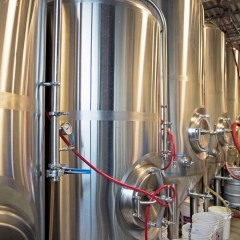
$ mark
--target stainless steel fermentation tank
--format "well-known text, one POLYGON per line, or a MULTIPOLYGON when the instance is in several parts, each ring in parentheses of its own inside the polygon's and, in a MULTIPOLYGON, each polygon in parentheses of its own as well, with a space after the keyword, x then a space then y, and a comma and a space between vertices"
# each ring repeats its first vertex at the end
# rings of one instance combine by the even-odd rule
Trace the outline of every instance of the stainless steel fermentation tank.
POLYGON ((203 61, 205 88, 205 106, 207 110, 211 117, 211 126, 214 126, 212 131, 208 157, 207 160, 207 174, 208 184, 210 182, 223 166, 227 160, 228 145, 231 140, 231 122, 227 115, 226 83, 225 78, 225 39, 224 34, 222 31, 212 24, 205 24, 204 29, 204 54, 203 61))
POLYGON ((236 64, 238 64, 239 53, 236 49, 232 49, 231 46, 227 45, 226 50, 226 72, 227 92, 227 108, 228 116, 232 121, 233 122, 237 119, 239 115, 238 108, 239 103, 238 102, 238 72, 236 64), (235 64, 234 56, 235 56, 236 62, 235 64))
POLYGON ((1 0, 0 4, 0 112, 1 138, 0 149, 0 231, 2 239, 44 239, 44 188, 43 141, 42 106, 43 102, 40 84, 44 78, 44 41, 45 37, 44 24, 46 5, 45 1, 34 1, 17 0, 5 1, 1 0))
MULTIPOLYGON (((238 63, 239 53, 236 49, 232 49, 231 46, 227 45, 226 48, 226 85, 227 94, 226 92, 227 98, 227 115, 229 119, 230 119, 232 123, 236 121, 238 118, 239 114, 238 110, 239 106, 238 99, 239 94, 238 91, 239 82, 237 66, 236 66, 238 63), (235 63, 234 56, 236 60, 236 62, 235 63)), ((232 165, 238 162, 238 157, 237 159, 238 154, 236 149, 233 143, 232 143, 229 151, 228 158, 228 164, 232 165)))
MULTIPOLYGON (((161 141, 158 137, 161 126, 159 126, 160 102, 160 65, 161 61, 159 49, 160 35, 160 25, 147 8, 141 2, 132 0, 122 1, 110 1, 106 0, 98 1, 62 1, 62 8, 60 62, 59 72, 61 85, 60 90, 60 110, 71 112, 69 116, 59 117, 59 125, 63 122, 68 121, 72 123, 75 140, 74 147, 87 159, 94 165, 104 172, 117 179, 125 181, 131 184, 151 192, 158 187, 158 173, 151 172, 150 168, 159 169, 161 165, 161 160, 158 156, 161 149, 161 141)), ((133 197, 138 194, 133 191, 125 193, 124 188, 120 192, 118 186, 92 171, 91 175, 78 176, 74 175, 63 176, 60 182, 55 182, 55 193, 53 231, 53 239, 87 239, 91 240, 120 239, 143 239, 143 215, 135 218, 136 202, 133 197)), ((68 167, 89 168, 86 164, 80 161, 73 153, 60 152, 60 162, 65 163, 68 167)), ((49 0, 48 11, 48 29, 52 30, 53 4, 49 0)), ((157 228, 149 228, 149 239, 159 239, 157 228)), ((150 215, 150 220, 155 221, 157 217, 158 206, 152 208, 150 215)), ((62 141, 60 147, 65 147, 62 141)), ((146 208, 141 207, 141 212, 146 208)))
POLYGON ((178 223, 179 219, 178 212, 178 208, 188 195, 190 191, 195 192, 194 188, 201 178, 206 169, 207 148, 209 143, 210 135, 206 133, 211 129, 209 119, 204 107, 204 103, 202 71, 203 30, 204 14, 201 1, 191 0, 187 1, 183 0, 167 0, 156 1, 162 10, 166 18, 168 33, 168 118, 172 123, 171 130, 175 139, 176 146, 177 158, 168 169, 163 171, 163 176, 166 183, 174 184, 177 190, 178 202, 176 200, 173 208, 175 209, 172 221, 176 223, 172 228, 170 238, 178 238, 178 223))
POLYGON ((194 189, 195 184, 199 181, 205 170, 205 163, 206 153, 205 149, 209 139, 208 135, 199 134, 199 141, 194 138, 203 130, 209 130, 208 118, 205 114, 203 94, 202 67, 203 22, 203 11, 201 1, 177 1, 171 0, 169 1, 159 1, 160 6, 165 15, 168 28, 168 66, 169 79, 168 83, 169 101, 169 119, 173 123, 171 127, 172 132, 175 138, 177 154, 177 162, 175 167, 173 165, 168 169, 163 172, 164 178, 168 183, 174 183, 177 185, 178 199, 180 205, 188 195, 188 188, 194 189), (184 160, 183 155, 188 158, 184 160))

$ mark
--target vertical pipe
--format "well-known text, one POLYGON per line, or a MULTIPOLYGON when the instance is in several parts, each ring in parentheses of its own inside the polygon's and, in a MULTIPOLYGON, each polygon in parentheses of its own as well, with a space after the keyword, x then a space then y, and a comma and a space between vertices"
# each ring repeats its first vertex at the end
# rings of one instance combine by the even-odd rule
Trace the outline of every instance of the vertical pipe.
POLYGON ((55 186, 55 182, 51 182, 50 189, 50 209, 49 224, 49 240, 52 240, 53 238, 53 222, 54 216, 53 218, 54 214, 54 196, 55 186))
POLYGON ((197 203, 197 199, 194 197, 190 196, 190 222, 192 222, 192 216, 193 214, 198 212, 197 203))
POLYGON ((59 109, 59 96, 58 75, 59 60, 60 44, 60 34, 61 12, 61 8, 62 0, 55 0, 54 3, 54 9, 53 30, 53 49, 52 70, 52 80, 53 86, 52 84, 51 99, 52 112, 51 117, 51 165, 55 166, 60 164, 59 163, 59 136, 58 117, 57 113, 59 109))
MULTIPOLYGON (((162 64, 163 84, 163 89, 162 93, 163 95, 162 100, 163 98, 163 103, 159 105, 167 106, 168 100, 168 77, 167 72, 168 68, 167 55, 167 25, 166 20, 162 11, 161 10, 153 1, 149 0, 144 0, 147 2, 156 10, 161 20, 162 30, 162 42, 160 37, 160 44, 162 52, 162 61, 161 59, 162 64)), ((164 130, 163 145, 161 150, 161 146, 159 146, 159 155, 162 155, 162 148, 164 152, 167 148, 167 125, 164 125, 164 130)), ((163 119, 167 124, 168 120, 167 109, 168 108, 164 107, 162 113, 162 117, 163 119)), ((159 136, 159 140, 162 139, 162 134, 161 127, 160 125, 159 136)), ((161 70, 160 72, 160 82, 161 80, 161 70)), ((163 156, 165 156, 165 151, 164 153, 163 151, 163 156)), ((159 86, 160 87, 161 83, 159 86)))
MULTIPOLYGON (((176 197, 174 202, 172 204, 172 216, 170 212, 169 214, 169 220, 170 222, 174 222, 174 224, 169 225, 169 235, 170 239, 173 239, 178 238, 179 234, 179 222, 178 205, 178 198, 176 197)), ((177 191, 177 185, 175 184, 173 184, 174 189, 175 187, 176 193, 177 191)))
MULTIPOLYGON (((221 195, 221 180, 219 179, 214 179, 215 192, 219 195, 221 195)), ((221 202, 219 198, 215 196, 214 197, 214 205, 217 206, 221 206, 221 202)))

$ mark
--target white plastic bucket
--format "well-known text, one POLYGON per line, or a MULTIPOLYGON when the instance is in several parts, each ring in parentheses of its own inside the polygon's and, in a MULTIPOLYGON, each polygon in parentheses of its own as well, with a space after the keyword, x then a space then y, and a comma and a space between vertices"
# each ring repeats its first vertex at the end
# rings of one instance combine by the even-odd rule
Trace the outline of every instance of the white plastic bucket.
MULTIPOLYGON (((190 233, 191 239, 204 240, 211 240, 212 238, 212 231, 208 227, 201 225, 203 224, 196 223, 192 223, 192 228, 190 233)), ((182 237, 185 238, 189 239, 189 235, 190 223, 188 223, 182 226, 182 237)))
POLYGON ((203 199, 199 199, 198 208, 198 213, 203 212, 204 212, 203 206, 204 202, 204 200, 203 199))
POLYGON ((231 213, 228 213, 226 208, 221 206, 212 206, 208 208, 209 213, 210 212, 213 212, 221 214, 224 218, 223 236, 223 240, 225 240, 229 239, 230 233, 230 221, 232 216, 231 213))
POLYGON ((183 225, 190 222, 190 208, 184 205, 181 205, 180 210, 182 222, 183 225))
MULTIPOLYGON (((190 215, 190 199, 188 196, 182 204, 181 203, 180 210, 180 214, 182 222, 183 225, 187 223, 190 223, 191 220, 190 215)), ((204 200, 202 199, 199 200, 198 208, 198 212, 204 212, 203 207, 204 200)))
POLYGON ((199 213, 193 214, 192 219, 193 222, 196 223, 200 223, 202 225, 207 227, 211 229, 213 235, 212 239, 214 240, 218 240, 218 234, 219 222, 218 217, 213 214, 206 212, 202 212, 204 213, 199 213))
POLYGON ((218 228, 216 234, 217 240, 223 240, 223 234, 224 222, 224 218, 221 214, 213 212, 209 212, 207 213, 215 215, 218 219, 219 220, 218 223, 218 228))

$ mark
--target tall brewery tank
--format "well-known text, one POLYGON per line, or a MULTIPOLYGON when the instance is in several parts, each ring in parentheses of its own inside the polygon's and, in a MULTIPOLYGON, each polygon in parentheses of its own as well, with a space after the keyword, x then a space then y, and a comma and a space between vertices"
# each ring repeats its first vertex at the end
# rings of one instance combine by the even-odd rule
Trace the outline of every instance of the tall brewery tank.
POLYGON ((0 126, 2 127, 0 132, 1 138, 0 149, 0 231, 2 239, 16 239, 23 240, 44 239, 44 190, 43 185, 44 173, 41 171, 45 168, 42 162, 43 158, 43 146, 42 101, 43 103, 40 84, 43 80, 44 52, 44 21, 46 6, 45 1, 38 0, 28 1, 24 0, 14 1, 8 1, 0 0, 0 32, 1 34, 0 43, 0 126))
MULTIPOLYGON (((177 156, 177 163, 175 167, 173 165, 162 173, 167 183, 172 183, 176 184, 179 205, 184 201, 188 194, 188 188, 193 189, 197 182, 199 181, 205 170, 205 163, 206 153, 200 151, 194 152, 189 139, 189 128, 197 128, 192 132, 197 133, 197 129, 209 130, 208 120, 205 114, 203 94, 202 67, 203 22, 204 22, 203 10, 201 1, 192 0, 188 1, 182 0, 171 0, 165 1, 158 1, 166 18, 168 29, 168 83, 169 121, 173 123, 171 126, 171 130, 175 139, 177 156), (183 155, 188 158, 189 167, 182 165, 183 155), (192 166, 190 161, 192 161, 192 166)), ((199 142, 193 139, 193 144, 200 146, 205 147, 208 141, 208 135, 200 135, 199 142)))
MULTIPOLYGON (((74 147, 95 166, 112 177, 121 180, 125 174, 137 161, 150 155, 157 156, 159 151, 158 132, 159 123, 160 67, 159 41, 160 27, 158 22, 141 2, 132 0, 122 1, 111 1, 107 0, 97 1, 85 1, 63 0, 62 5, 60 60, 60 110, 71 112, 69 116, 60 117, 59 125, 66 120, 72 123, 75 140, 74 147)), ((55 194, 53 230, 53 239, 64 240, 69 239, 73 240, 86 239, 90 240, 125 239, 143 239, 143 232, 134 234, 124 229, 125 224, 118 219, 115 212, 119 210, 119 214, 122 214, 115 202, 118 186, 92 171, 91 175, 67 175, 62 177, 60 182, 55 183, 55 194)), ((60 161, 69 167, 90 168, 82 162, 71 153, 61 152, 60 161)), ((52 7, 53 5, 51 1, 48 6, 48 29, 51 29, 52 7)), ((151 186, 146 182, 147 188, 151 186)))
POLYGON ((226 73, 227 93, 227 112, 228 116, 231 120, 233 122, 236 120, 239 114, 238 109, 238 104, 239 106, 238 99, 238 74, 237 69, 238 59, 239 53, 236 49, 232 49, 231 46, 227 45, 226 48, 226 73), (236 60, 236 65, 235 62, 234 57, 234 55, 236 60))
POLYGON ((231 124, 227 117, 226 87, 225 76, 225 40, 224 33, 218 28, 212 24, 205 24, 204 29, 204 48, 203 61, 205 94, 205 107, 207 111, 211 117, 211 126, 215 126, 216 134, 211 136, 211 143, 209 147, 209 155, 207 161, 207 175, 208 183, 210 183, 214 176, 223 166, 227 160, 227 154, 229 138, 230 133, 223 132, 223 130, 228 130, 231 128, 231 124))

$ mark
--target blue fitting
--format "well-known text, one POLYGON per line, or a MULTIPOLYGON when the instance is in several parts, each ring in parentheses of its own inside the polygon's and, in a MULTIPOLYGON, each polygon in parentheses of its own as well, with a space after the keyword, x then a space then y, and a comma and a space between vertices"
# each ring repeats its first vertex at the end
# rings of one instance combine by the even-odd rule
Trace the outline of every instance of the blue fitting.
POLYGON ((88 170, 89 169, 84 169, 70 168, 64 168, 64 174, 91 174, 91 170, 90 169, 88 170))

